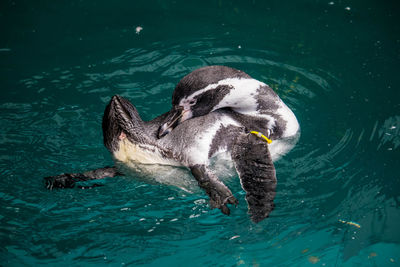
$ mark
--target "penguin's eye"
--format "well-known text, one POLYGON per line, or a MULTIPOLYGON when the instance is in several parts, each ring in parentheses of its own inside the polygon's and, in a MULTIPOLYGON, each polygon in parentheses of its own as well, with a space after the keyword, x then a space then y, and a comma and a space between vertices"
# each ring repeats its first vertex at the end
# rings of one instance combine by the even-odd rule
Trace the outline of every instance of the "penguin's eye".
POLYGON ((189 101, 189 105, 193 106, 194 105, 195 105, 197 101, 195 100, 197 99, 193 99, 189 101))

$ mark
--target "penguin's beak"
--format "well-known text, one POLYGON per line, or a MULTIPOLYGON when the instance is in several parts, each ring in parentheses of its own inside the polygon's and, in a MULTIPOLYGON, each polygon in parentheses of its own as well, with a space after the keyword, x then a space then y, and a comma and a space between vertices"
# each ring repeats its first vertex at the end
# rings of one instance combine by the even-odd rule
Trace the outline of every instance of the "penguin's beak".
POLYGON ((142 142, 147 137, 143 133, 144 129, 143 122, 138 113, 136 109, 130 101, 120 96, 116 95, 112 97, 109 103, 106 107, 104 113, 102 122, 103 134, 103 138, 105 146, 112 152, 118 150, 118 141, 127 138, 136 142, 142 142))
POLYGON ((119 121, 119 124, 125 128, 132 128, 132 123, 134 120, 131 115, 129 111, 129 109, 133 109, 132 105, 129 101, 118 95, 112 96, 111 103, 115 111, 116 116, 118 121, 119 121))
POLYGON ((185 110, 181 107, 177 107, 172 110, 167 116, 164 120, 158 132, 158 138, 160 138, 166 135, 170 132, 177 126, 184 121, 192 117, 192 112, 189 110, 185 110))

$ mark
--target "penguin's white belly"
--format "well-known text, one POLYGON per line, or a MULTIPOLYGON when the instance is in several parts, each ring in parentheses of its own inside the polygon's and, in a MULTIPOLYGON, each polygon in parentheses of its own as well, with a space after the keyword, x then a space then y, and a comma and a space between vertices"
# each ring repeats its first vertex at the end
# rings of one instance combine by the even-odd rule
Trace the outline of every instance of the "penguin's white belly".
MULTIPOLYGON (((183 165, 188 166, 198 164, 203 164, 208 165, 211 161, 216 162, 227 164, 232 161, 230 152, 227 147, 220 146, 218 151, 215 151, 210 160, 209 152, 214 141, 215 143, 217 133, 222 133, 220 132, 224 127, 231 126, 242 126, 240 124, 229 116, 220 116, 216 121, 201 133, 195 137, 195 141, 188 147, 179 147, 180 152, 185 160, 183 165)), ((299 138, 299 125, 295 116, 291 110, 281 101, 282 105, 280 109, 282 117, 287 123, 287 125, 282 138, 273 141, 268 147, 273 161, 277 160, 291 150, 297 142, 299 138)))
POLYGON ((298 134, 300 127, 296 117, 292 111, 283 101, 279 101, 279 109, 278 107, 277 113, 286 123, 286 127, 284 131, 282 136, 283 138, 288 137, 290 137, 298 135, 298 134))
MULTIPOLYGON (((112 154, 125 175, 139 178, 149 183, 158 183, 172 186, 189 193, 198 192, 199 188, 197 183, 187 168, 182 168, 183 164, 175 160, 163 157, 156 147, 152 146, 133 144, 126 138, 119 142, 119 149, 112 154)), ((230 159, 230 154, 226 153, 220 153, 212 159, 211 165, 216 174, 220 177, 222 181, 231 177, 235 174, 232 161, 230 159)), ((203 155, 197 154, 198 158, 203 158, 207 153, 203 155)))
POLYGON ((152 165, 156 164, 161 165, 182 166, 182 164, 175 160, 163 157, 160 152, 156 147, 149 145, 139 144, 135 144, 131 142, 126 138, 125 138, 119 142, 119 149, 113 153, 114 158, 118 161, 122 163, 128 164, 133 163, 152 165))
MULTIPOLYGON (((160 183, 173 185, 182 188, 188 188, 188 184, 191 184, 192 178, 187 171, 179 167, 185 166, 188 167, 198 164, 211 165, 211 167, 219 177, 230 177, 235 175, 235 169, 230 152, 227 147, 222 146, 214 154, 212 158, 209 158, 209 152, 215 137, 219 131, 228 126, 241 126, 238 122, 234 120, 229 116, 219 116, 216 120, 199 134, 193 137, 192 142, 182 142, 173 146, 173 154, 178 155, 179 161, 177 159, 164 157, 156 146, 132 143, 126 138, 119 141, 119 149, 113 153, 115 160, 127 168, 137 173, 142 173, 160 183)), ((298 130, 298 124, 295 116, 293 121, 288 123, 294 123, 295 134, 290 137, 275 140, 268 146, 273 161, 275 161, 292 149, 299 137, 298 130)), ((289 117, 293 114, 289 109, 290 113, 286 113, 289 117)), ((191 129, 186 128, 185 131, 191 131, 191 129)), ((172 131, 171 136, 175 133, 172 131)))
MULTIPOLYGON (((197 135, 195 140, 192 145, 188 148, 187 153, 187 160, 193 164, 203 164, 207 165, 209 162, 210 152, 212 144, 215 140, 217 133, 225 127, 232 126, 236 126, 240 127, 241 125, 236 121, 229 116, 220 116, 212 125, 208 125, 207 129, 205 129, 201 134, 197 135)), ((214 155, 228 152, 226 147, 220 147, 220 150, 215 152, 214 155)))

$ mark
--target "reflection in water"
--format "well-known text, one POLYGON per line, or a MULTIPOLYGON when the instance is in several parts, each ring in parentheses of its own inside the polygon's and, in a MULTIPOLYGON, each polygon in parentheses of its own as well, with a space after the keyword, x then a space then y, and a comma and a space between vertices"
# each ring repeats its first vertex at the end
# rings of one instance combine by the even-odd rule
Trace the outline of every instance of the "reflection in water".
MULTIPOLYGON (((21 80, 20 85, 31 91, 27 98, 35 101, 8 102, 0 105, 0 125, 1 173, 4 180, 1 194, 3 202, 1 215, 3 236, 8 250, 17 255, 22 249, 37 259, 77 259, 85 262, 101 258, 106 263, 141 264, 172 255, 179 255, 182 247, 186 247, 185 254, 201 258, 206 251, 209 259, 215 257, 228 265, 276 262, 301 264, 313 261, 326 264, 334 262, 338 264, 354 256, 374 243, 400 241, 398 226, 398 194, 393 192, 398 184, 387 184, 382 175, 386 159, 370 159, 371 155, 385 151, 396 153, 400 144, 399 134, 400 118, 397 113, 383 121, 370 122, 361 129, 350 127, 345 118, 352 111, 351 106, 339 105, 350 93, 341 88, 339 79, 322 70, 311 70, 279 61, 280 55, 273 51, 249 50, 242 54, 238 49, 221 46, 215 41, 207 39, 182 45, 156 43, 146 49, 138 48, 131 49, 116 57, 87 66, 78 66, 66 70, 59 68, 21 80), (238 208, 232 208, 232 216, 226 217, 208 207, 206 197, 190 179, 181 181, 190 189, 180 190, 161 184, 176 184, 177 181, 167 182, 165 177, 187 177, 186 170, 176 169, 172 174, 155 176, 155 183, 143 182, 134 175, 102 181, 105 186, 83 191, 75 190, 45 191, 40 183, 41 177, 55 173, 103 167, 112 163, 102 143, 101 118, 104 107, 112 95, 119 94, 131 100, 144 118, 150 119, 168 110, 172 92, 179 79, 196 68, 213 64, 226 65, 244 70, 255 78, 270 84, 298 117, 302 130, 301 139, 294 149, 276 163, 278 182, 275 210, 267 220, 255 226, 248 219, 244 196, 237 178, 227 182, 240 202, 238 208), (356 221, 362 228, 342 224, 339 220, 356 221), (364 164, 377 164, 377 172, 371 172, 364 164), (282 250, 290 252, 282 256, 282 250), (125 252, 121 259, 121 249, 125 252)), ((204 264, 213 265, 212 261, 203 260, 204 264)))

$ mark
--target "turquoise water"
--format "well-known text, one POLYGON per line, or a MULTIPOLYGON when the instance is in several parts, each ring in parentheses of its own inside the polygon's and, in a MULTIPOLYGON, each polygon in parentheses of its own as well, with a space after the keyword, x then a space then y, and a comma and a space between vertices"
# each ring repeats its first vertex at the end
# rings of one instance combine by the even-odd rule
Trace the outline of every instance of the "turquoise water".
POLYGON ((310 0, 286 2, 278 1, 178 1, 171 1, 26 1, 2 1, 0 11, 1 36, 0 41, 0 176, 0 228, 0 263, 5 266, 73 265, 86 266, 189 266, 400 266, 400 177, 398 169, 400 161, 400 38, 399 5, 392 1, 324 1, 310 0), (301 139, 292 151, 276 163, 278 182, 275 208, 269 219, 254 225, 249 219, 243 193, 237 177, 228 183, 240 204, 229 217, 209 208, 205 194, 200 191, 192 195, 165 185, 147 183, 134 177, 109 178, 103 181, 104 186, 86 190, 75 189, 47 191, 42 182, 43 177, 64 172, 83 171, 113 164, 111 158, 102 143, 101 120, 105 105, 113 94, 123 95, 135 104, 143 118, 148 120, 168 110, 174 85, 186 74, 199 67, 214 64, 226 65, 240 69, 269 84, 294 111, 301 125, 301 139), (362 227, 344 223, 338 220, 355 222, 362 227), (138 25, 143 29, 136 34, 138 25))

